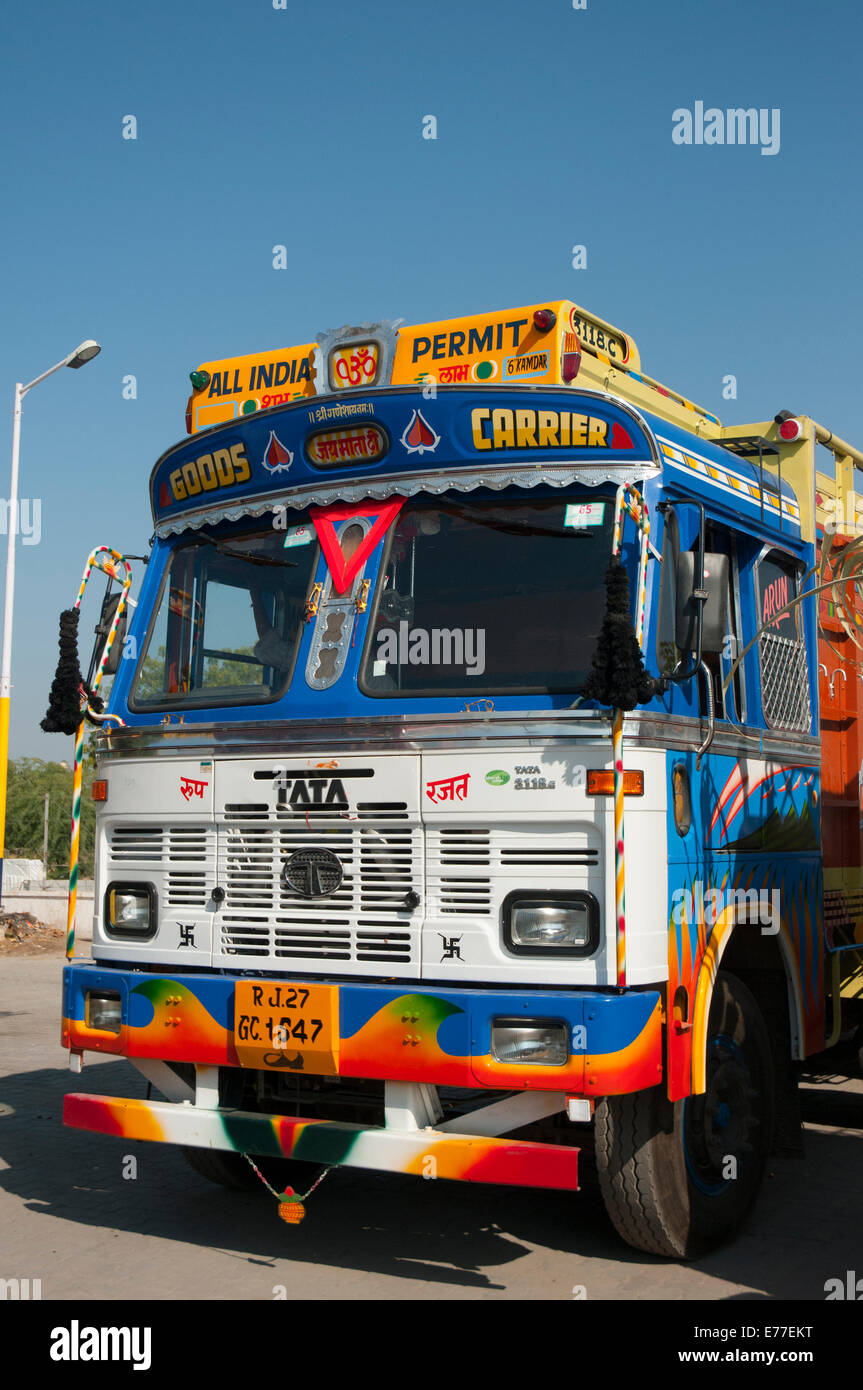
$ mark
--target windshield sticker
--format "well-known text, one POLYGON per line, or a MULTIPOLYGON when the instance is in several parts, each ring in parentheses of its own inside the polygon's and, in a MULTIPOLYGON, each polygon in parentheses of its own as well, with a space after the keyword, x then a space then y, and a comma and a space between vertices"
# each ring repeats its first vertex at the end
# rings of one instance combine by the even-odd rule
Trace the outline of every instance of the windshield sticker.
POLYGON ((564 528, 580 529, 602 525, 604 519, 605 507, 605 502, 591 503, 568 504, 565 509, 564 528))
POLYGON ((284 544, 284 548, 289 548, 311 544, 312 538, 312 529, 307 525, 298 525, 290 528, 285 537, 284 544))

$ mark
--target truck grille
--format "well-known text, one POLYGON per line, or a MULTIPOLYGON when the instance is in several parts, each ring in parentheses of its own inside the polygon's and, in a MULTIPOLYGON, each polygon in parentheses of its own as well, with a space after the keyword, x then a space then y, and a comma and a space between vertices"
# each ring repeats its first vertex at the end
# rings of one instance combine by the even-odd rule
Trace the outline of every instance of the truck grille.
POLYGON ((219 917, 218 951, 223 956, 366 963, 419 964, 418 930, 410 921, 416 909, 406 895, 422 890, 422 847, 420 827, 410 823, 404 803, 360 803, 354 819, 323 811, 272 813, 264 805, 248 803, 225 806, 225 823, 219 826, 218 879, 226 894, 219 917), (340 889, 324 898, 311 899, 296 893, 280 878, 285 860, 296 850, 325 847, 340 859, 345 873, 340 889))
POLYGON ((157 876, 164 881, 163 900, 167 906, 205 907, 215 878, 215 858, 211 828, 206 826, 115 826, 110 827, 108 835, 108 880, 121 879, 128 873, 157 876))
POLYGON ((541 885, 549 878, 567 877, 573 869, 595 869, 599 864, 599 849, 589 843, 588 833, 554 823, 541 823, 528 826, 482 827, 458 826, 428 828, 427 863, 429 905, 436 903, 438 913, 457 915, 488 915, 496 910, 496 898, 504 897, 511 887, 541 885), (492 883, 497 885, 493 896, 492 883))

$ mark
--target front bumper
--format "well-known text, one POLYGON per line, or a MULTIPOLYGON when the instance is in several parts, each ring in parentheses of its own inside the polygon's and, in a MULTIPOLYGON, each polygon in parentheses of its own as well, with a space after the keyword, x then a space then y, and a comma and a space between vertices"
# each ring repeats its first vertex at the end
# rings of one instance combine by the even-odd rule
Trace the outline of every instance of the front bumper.
POLYGON ((287 1157, 319 1164, 399 1172, 429 1178, 569 1190, 578 1189, 578 1148, 425 1129, 413 1131, 362 1127, 355 1125, 167 1103, 75 1094, 68 1094, 64 1103, 64 1124, 133 1140, 146 1140, 274 1157, 287 1157))
MULTIPOLYGON (((345 1077, 425 1083, 444 1086, 551 1091, 593 1098, 650 1088, 663 1079, 661 998, 658 990, 626 991, 620 994, 549 990, 429 989, 411 992, 402 986, 338 982, 338 1074, 345 1077), (556 1019, 566 1023, 570 1052, 564 1065, 515 1064, 494 1059, 491 1048, 492 1021, 503 1017, 556 1019)), ((93 962, 73 962, 64 969, 63 1044, 75 1052, 94 1051, 136 1058, 236 1067, 243 1065, 235 1046, 234 1014, 235 977, 222 974, 157 975, 130 969, 106 969, 93 962), (101 990, 121 995, 120 1033, 102 1031, 87 1025, 86 994, 101 990)))

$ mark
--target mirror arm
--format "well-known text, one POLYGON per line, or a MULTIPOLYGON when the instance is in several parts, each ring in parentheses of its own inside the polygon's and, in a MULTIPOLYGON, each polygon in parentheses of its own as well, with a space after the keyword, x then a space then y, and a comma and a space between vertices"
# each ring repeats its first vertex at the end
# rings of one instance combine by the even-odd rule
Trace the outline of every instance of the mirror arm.
POLYGON ((98 659, 100 658, 104 645, 107 629, 102 630, 102 622, 106 601, 112 590, 113 579, 109 574, 105 592, 103 596, 99 619, 95 630, 96 638, 91 654, 86 681, 87 686, 91 685, 94 677, 98 659))

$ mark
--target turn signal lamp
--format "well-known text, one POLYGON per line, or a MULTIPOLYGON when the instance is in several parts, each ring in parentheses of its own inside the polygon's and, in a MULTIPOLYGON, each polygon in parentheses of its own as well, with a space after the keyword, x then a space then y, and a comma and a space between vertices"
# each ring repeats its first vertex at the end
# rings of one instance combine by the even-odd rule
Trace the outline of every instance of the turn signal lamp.
POLYGON ((692 808, 689 776, 686 766, 678 763, 674 765, 672 776, 673 803, 675 826, 678 833, 681 837, 685 837, 691 828, 692 820, 692 808))
POLYGON ((577 334, 567 332, 564 336, 561 366, 561 374, 563 382, 568 385, 578 374, 581 363, 581 346, 577 334))
POLYGON ((533 322, 536 329, 541 332, 546 332, 555 327, 557 320, 556 314, 552 309, 545 308, 535 310, 533 316, 533 322))
POLYGON ((201 370, 195 370, 190 373, 190 380, 195 391, 201 390, 209 384, 210 380, 210 375, 207 371, 201 370))
POLYGON ((91 797, 93 801, 103 802, 107 800, 107 791, 108 787, 107 780, 95 780, 91 785, 91 797))
MULTIPOLYGON (((587 774, 587 795, 614 795, 614 771, 589 770, 587 774)), ((631 770, 623 772, 623 789, 625 795, 636 795, 640 796, 644 794, 644 775, 642 770, 631 770)))

